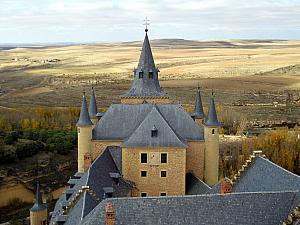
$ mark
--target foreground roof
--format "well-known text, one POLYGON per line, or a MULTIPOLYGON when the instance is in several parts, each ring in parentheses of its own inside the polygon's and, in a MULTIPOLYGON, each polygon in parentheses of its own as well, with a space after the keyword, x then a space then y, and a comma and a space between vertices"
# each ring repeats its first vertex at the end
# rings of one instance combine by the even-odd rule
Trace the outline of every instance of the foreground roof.
POLYGON ((297 195, 295 197, 295 204, 300 203, 300 176, 296 175, 281 167, 267 159, 260 156, 255 158, 248 168, 242 173, 240 178, 234 186, 233 189, 234 192, 254 192, 261 191, 259 192, 266 191, 264 192, 273 191, 297 191, 297 195))
MULTIPOLYGON (((140 104, 136 105, 116 104, 112 104, 93 130, 93 140, 123 140, 128 139, 137 128, 146 118, 149 113, 150 113, 154 106, 153 104, 140 104)), ((195 123, 191 117, 182 107, 178 105, 168 104, 157 104, 156 106, 160 113, 163 118, 177 135, 178 135, 181 140, 203 140, 203 128, 201 128, 195 123)), ((154 118, 153 123, 158 120, 154 118)))
POLYGON ((272 192, 270 193, 236 193, 223 195, 219 194, 211 195, 200 195, 176 197, 158 197, 136 198, 127 198, 107 199, 100 203, 80 224, 84 225, 101 224, 105 225, 105 207, 108 202, 111 202, 115 211, 115 218, 116 224, 122 224, 165 225, 170 224, 191 225, 195 224, 199 225, 203 224, 224 225, 242 224, 245 225, 277 225, 283 222, 289 213, 295 194, 294 192, 272 192))
POLYGON ((70 179, 68 183, 71 185, 71 188, 65 190, 57 202, 49 224, 54 224, 58 221, 62 220, 67 225, 74 225, 79 224, 82 219, 104 199, 106 198, 108 194, 114 197, 126 197, 132 188, 132 184, 126 181, 122 178, 120 170, 119 171, 120 165, 121 149, 118 147, 108 147, 93 163, 87 172, 83 173, 80 178, 76 178, 70 179))

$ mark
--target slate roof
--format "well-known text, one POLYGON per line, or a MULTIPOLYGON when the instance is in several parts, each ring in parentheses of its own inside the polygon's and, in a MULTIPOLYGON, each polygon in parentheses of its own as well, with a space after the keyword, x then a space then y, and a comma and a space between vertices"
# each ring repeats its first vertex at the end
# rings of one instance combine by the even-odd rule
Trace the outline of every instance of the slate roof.
POLYGON ((98 110, 96 100, 94 88, 92 87, 91 97, 90 99, 89 110, 89 114, 90 118, 96 118, 97 112, 98 114, 98 110))
POLYGON ((131 97, 142 96, 166 96, 166 95, 161 89, 160 84, 159 86, 158 74, 159 70, 155 67, 154 59, 153 58, 151 49, 147 33, 146 33, 138 65, 137 67, 134 71, 134 79, 131 87, 129 91, 124 95, 123 96, 131 97), (143 77, 140 77, 139 73, 143 73, 143 77), (152 73, 152 79, 149 75, 149 73, 152 73))
POLYGON ((196 195, 205 194, 210 191, 211 188, 205 183, 201 180, 193 175, 192 173, 188 173, 187 175, 186 173, 186 194, 189 195, 196 195))
POLYGON ((30 211, 32 212, 36 212, 41 211, 47 209, 47 204, 44 204, 42 200, 42 196, 40 190, 40 185, 38 181, 36 184, 36 191, 35 202, 33 206, 31 207, 30 211))
POLYGON ((205 118, 205 114, 203 110, 203 107, 201 98, 200 89, 198 88, 196 95, 195 105, 194 112, 192 114, 193 117, 203 119, 201 118, 205 118))
POLYGON ((79 119, 76 125, 76 126, 80 127, 81 126, 90 126, 94 124, 91 122, 88 110, 87 105, 85 94, 84 93, 83 98, 81 108, 79 119))
MULTIPOLYGON (((144 120, 151 111, 154 106, 153 104, 139 104, 135 105, 117 104, 112 104, 93 130, 93 140, 120 140, 122 141, 130 137, 131 135, 144 120)), ((156 106, 160 113, 164 119, 181 140, 204 140, 203 133, 203 128, 201 128, 195 123, 191 117, 181 106, 172 104, 157 104, 156 106)), ((157 123, 157 119, 154 117, 152 126, 157 123)))
POLYGON ((290 211, 295 192, 272 192, 270 193, 235 193, 223 195, 219 194, 211 195, 199 195, 175 197, 160 197, 107 199, 99 204, 91 213, 84 218, 80 225, 105 224, 105 207, 108 202, 111 202, 114 208, 116 225, 121 224, 165 225, 169 224, 192 225, 196 224, 199 225, 231 225, 235 224, 244 225, 277 225, 282 223, 290 211))
POLYGON ((187 143, 179 138, 179 137, 168 123, 161 114, 158 109, 156 105, 154 105, 151 111, 147 115, 141 124, 137 128, 130 136, 122 145, 122 147, 174 147, 187 148, 187 143), (157 136, 152 137, 152 131, 154 127, 157 132, 157 136))
POLYGON ((113 197, 125 197, 132 188, 132 183, 125 181, 122 177, 118 179, 118 182, 111 177, 109 173, 117 173, 121 174, 118 167, 115 162, 120 162, 121 152, 120 147, 107 147, 103 154, 96 159, 91 166, 88 171, 83 174, 79 179, 71 179, 70 183, 75 184, 73 188, 67 189, 64 194, 62 194, 56 203, 51 219, 50 224, 54 224, 63 214, 63 207, 69 204, 73 200, 71 199, 77 198, 76 203, 73 207, 70 208, 67 215, 65 215, 66 220, 65 224, 75 225, 79 223, 95 206, 106 197, 108 197, 104 195, 104 189, 108 187, 114 189, 113 197), (81 191, 82 187, 89 187, 89 191, 81 191), (67 200, 66 198, 66 193, 73 193, 67 200), (90 192, 91 190, 96 196, 92 196, 90 192))
POLYGON ((210 102, 210 104, 208 114, 205 122, 205 126, 212 127, 219 127, 221 125, 218 120, 215 106, 214 98, 212 95, 210 102))
POLYGON ((261 192, 266 191, 264 192, 275 191, 298 191, 295 200, 295 204, 300 203, 300 176, 292 173, 277 165, 269 160, 262 157, 257 157, 243 173, 242 173, 240 178, 233 188, 233 192, 255 192, 259 191, 261 192))

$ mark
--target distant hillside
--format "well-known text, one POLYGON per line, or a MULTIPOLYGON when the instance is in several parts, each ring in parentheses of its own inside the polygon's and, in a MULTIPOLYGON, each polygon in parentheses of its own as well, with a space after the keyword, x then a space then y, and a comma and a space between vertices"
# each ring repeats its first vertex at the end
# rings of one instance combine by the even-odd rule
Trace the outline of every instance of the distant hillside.
POLYGON ((273 70, 261 73, 258 73, 258 75, 264 75, 277 76, 288 75, 293 76, 300 75, 300 64, 294 64, 296 65, 292 65, 275 69, 273 70))

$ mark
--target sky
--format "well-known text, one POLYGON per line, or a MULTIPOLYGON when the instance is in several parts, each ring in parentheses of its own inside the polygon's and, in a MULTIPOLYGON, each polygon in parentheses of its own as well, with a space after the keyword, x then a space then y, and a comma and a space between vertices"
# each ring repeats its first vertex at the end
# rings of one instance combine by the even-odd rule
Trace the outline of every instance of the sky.
POLYGON ((285 39, 300 40, 300 0, 0 0, 0 43, 46 43, 69 42, 112 42, 142 40, 144 35, 144 20, 146 16, 150 19, 149 34, 150 39, 173 38, 181 38, 195 40, 243 39, 285 39))

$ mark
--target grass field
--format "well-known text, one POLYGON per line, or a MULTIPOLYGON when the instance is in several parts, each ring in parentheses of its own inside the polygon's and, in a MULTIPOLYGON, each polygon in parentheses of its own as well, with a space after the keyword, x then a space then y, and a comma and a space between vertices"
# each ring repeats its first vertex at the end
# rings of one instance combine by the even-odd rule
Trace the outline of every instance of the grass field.
MULTIPOLYGON (((256 106, 260 104, 286 103, 287 92, 291 92, 296 101, 299 95, 298 91, 300 87, 300 67, 300 41, 266 40, 197 41, 190 41, 178 39, 151 40, 155 61, 161 72, 160 77, 162 87, 168 92, 173 101, 192 105, 195 91, 198 81, 203 90, 203 94, 205 105, 208 101, 211 87, 215 89, 217 101, 227 107, 233 107, 237 105, 245 105, 234 109, 244 112, 243 106, 248 107, 252 104, 251 116, 260 115, 260 110, 264 110, 266 106, 256 106)), ((106 107, 119 100, 119 95, 123 93, 129 88, 133 69, 137 65, 142 42, 128 42, 126 43, 70 45, 66 46, 52 46, 36 48, 14 48, 7 50, 0 50, 0 106, 9 107, 36 106, 80 106, 82 89, 95 85, 97 90, 98 104, 102 107, 106 107)), ((287 112, 279 110, 277 119, 281 119, 287 112)), ((244 111, 249 113, 249 108, 244 111)))

